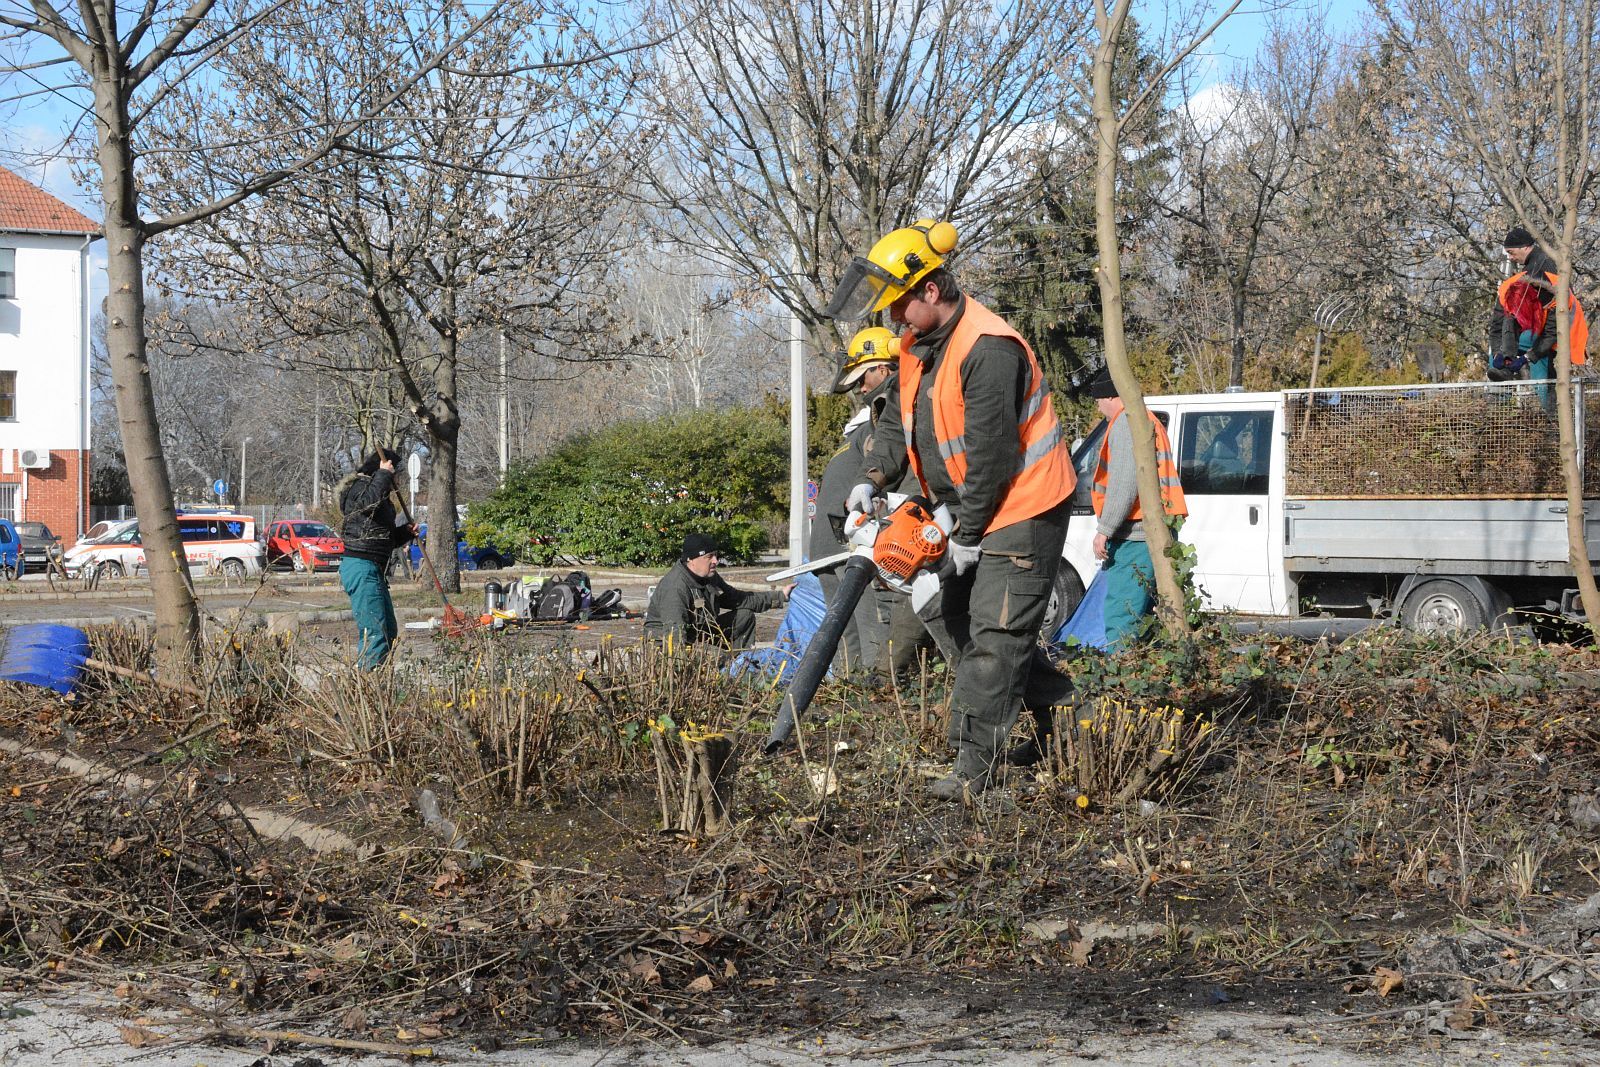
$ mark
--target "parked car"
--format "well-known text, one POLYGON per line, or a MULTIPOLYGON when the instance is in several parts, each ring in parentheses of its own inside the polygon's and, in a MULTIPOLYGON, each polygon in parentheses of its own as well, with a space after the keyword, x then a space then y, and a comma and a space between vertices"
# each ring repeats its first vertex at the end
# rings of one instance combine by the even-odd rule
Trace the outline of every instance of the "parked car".
POLYGON ((290 565, 296 572, 312 572, 318 569, 333 569, 339 567, 344 551, 344 544, 341 538, 324 523, 306 520, 281 520, 272 523, 265 532, 266 566, 290 565))
POLYGON ((78 545, 105 540, 109 536, 132 526, 137 520, 133 518, 106 520, 97 522, 77 538, 75 544, 78 545))
POLYGON ((10 520, 0 519, 0 574, 9 580, 19 577, 25 572, 26 565, 21 549, 21 537, 16 527, 10 520))
MULTIPOLYGON (((462 570, 495 570, 514 565, 514 553, 491 545, 473 548, 464 539, 457 542, 458 567, 462 570)), ((408 558, 413 571, 421 567, 421 551, 427 537, 427 524, 423 522, 420 526, 419 538, 409 546, 408 558)))
POLYGON ((29 569, 41 572, 47 568, 50 556, 60 550, 61 539, 51 531, 45 523, 34 521, 15 523, 21 542, 21 550, 25 558, 29 569))
MULTIPOLYGON (((187 560, 193 570, 215 570, 228 577, 242 577, 261 573, 263 550, 255 535, 255 522, 251 516, 222 513, 214 514, 180 513, 177 518, 187 560)), ((69 575, 75 576, 86 571, 105 577, 121 577, 145 569, 146 562, 138 522, 134 522, 94 542, 76 545, 65 553, 64 565, 69 575)))

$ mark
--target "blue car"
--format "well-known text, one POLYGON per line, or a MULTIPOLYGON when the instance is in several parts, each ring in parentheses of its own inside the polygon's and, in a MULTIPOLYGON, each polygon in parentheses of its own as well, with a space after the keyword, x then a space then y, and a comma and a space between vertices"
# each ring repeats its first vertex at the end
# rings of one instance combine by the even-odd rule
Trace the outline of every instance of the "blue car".
MULTIPOLYGON (((458 540, 457 545, 458 568, 463 571, 494 570, 511 566, 514 562, 513 553, 488 545, 475 548, 468 545, 465 540, 458 540)), ((409 545, 408 556, 411 568, 415 571, 421 568, 422 546, 427 536, 427 523, 420 525, 419 537, 409 545)))
POLYGON ((0 575, 9 580, 21 577, 25 568, 21 545, 21 537, 16 527, 10 520, 0 519, 0 575))

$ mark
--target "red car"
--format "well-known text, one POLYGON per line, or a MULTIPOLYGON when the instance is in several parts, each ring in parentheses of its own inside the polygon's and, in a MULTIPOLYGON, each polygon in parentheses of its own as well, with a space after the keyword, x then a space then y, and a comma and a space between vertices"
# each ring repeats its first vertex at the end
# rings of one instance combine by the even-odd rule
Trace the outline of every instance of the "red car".
POLYGON ((297 572, 312 571, 339 567, 344 551, 344 544, 341 538, 326 525, 320 522, 303 520, 284 520, 271 523, 265 534, 267 567, 288 563, 297 572))

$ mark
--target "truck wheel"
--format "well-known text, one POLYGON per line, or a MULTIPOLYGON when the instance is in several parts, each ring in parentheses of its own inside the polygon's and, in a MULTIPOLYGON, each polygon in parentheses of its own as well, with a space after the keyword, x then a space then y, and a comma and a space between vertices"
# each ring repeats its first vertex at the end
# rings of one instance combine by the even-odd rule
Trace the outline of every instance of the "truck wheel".
POLYGON ((1402 609, 1402 621, 1407 628, 1426 633, 1442 633, 1481 628, 1489 623, 1489 614, 1476 595, 1459 583, 1446 579, 1437 579, 1421 583, 1408 595, 1402 609))
POLYGON ((1052 640, 1059 629, 1073 615, 1085 594, 1083 583, 1070 563, 1063 559, 1058 562, 1058 569, 1053 581, 1040 633, 1046 641, 1052 640))

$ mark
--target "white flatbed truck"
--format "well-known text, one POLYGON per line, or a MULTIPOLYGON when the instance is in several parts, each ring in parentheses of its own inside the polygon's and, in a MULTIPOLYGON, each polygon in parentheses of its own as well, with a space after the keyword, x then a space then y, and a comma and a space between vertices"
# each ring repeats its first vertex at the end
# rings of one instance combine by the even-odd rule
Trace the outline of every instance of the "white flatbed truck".
MULTIPOLYGON (((1146 403, 1168 426, 1190 512, 1180 538, 1196 549, 1196 582, 1208 611, 1281 618, 1330 614, 1395 619, 1425 631, 1508 623, 1514 611, 1582 618, 1567 548, 1566 512, 1553 401, 1554 383, 1478 383, 1149 397, 1146 403)), ((1091 549, 1095 528, 1088 490, 1103 433, 1103 422, 1073 448, 1079 484, 1055 593, 1055 618, 1071 610, 1099 568, 1091 549)), ((1589 565, 1600 555, 1600 385, 1573 384, 1577 441, 1585 482, 1585 507, 1589 565)))

